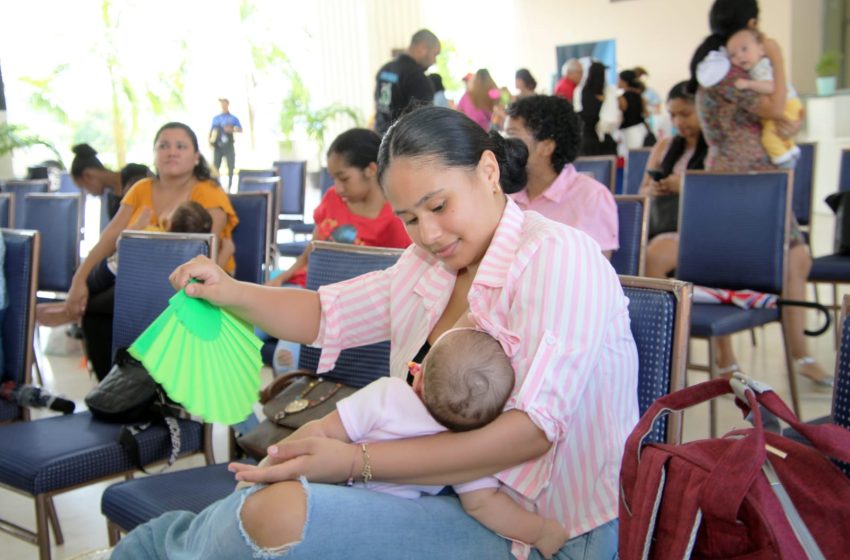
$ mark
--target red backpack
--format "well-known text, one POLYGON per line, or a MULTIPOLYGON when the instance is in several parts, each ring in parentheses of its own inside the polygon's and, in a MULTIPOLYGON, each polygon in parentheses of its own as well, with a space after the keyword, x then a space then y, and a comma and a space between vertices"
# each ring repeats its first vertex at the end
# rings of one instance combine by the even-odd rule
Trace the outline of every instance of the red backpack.
POLYGON ((835 425, 814 426, 801 423, 779 397, 767 386, 738 375, 731 380, 717 379, 678 391, 657 400, 641 419, 627 441, 621 472, 620 528, 619 555, 624 560, 643 558, 759 559, 850 558, 850 481, 827 456, 850 462, 850 431, 835 425), (734 391, 745 414, 752 410, 754 427, 733 431, 720 438, 696 441, 680 445, 656 444, 641 445, 657 417, 667 412, 681 410, 734 391), (765 432, 757 404, 761 404, 812 442, 812 448, 776 434, 765 432))

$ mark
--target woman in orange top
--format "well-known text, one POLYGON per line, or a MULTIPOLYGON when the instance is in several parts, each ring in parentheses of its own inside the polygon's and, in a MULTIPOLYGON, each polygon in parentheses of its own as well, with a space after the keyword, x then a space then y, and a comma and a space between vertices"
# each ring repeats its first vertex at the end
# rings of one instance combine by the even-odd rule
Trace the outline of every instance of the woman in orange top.
MULTIPOLYGON (((157 133, 154 145, 154 157, 156 176, 137 182, 123 198, 119 209, 75 274, 65 303, 67 315, 75 320, 86 315, 90 295, 86 280, 91 272, 103 261, 115 253, 117 240, 122 230, 141 227, 141 222, 161 227, 177 206, 190 200, 200 203, 212 216, 212 232, 221 239, 230 239, 238 220, 227 195, 217 182, 211 179, 209 167, 200 152, 196 135, 187 125, 172 121, 163 126, 157 133)), ((86 338, 89 357, 98 376, 110 367, 111 341, 111 301, 98 303, 98 315, 105 315, 104 321, 109 325, 101 325, 96 334, 87 332, 88 317, 84 318, 82 325, 86 338)), ((235 269, 235 263, 231 258, 224 269, 232 273, 235 269)))

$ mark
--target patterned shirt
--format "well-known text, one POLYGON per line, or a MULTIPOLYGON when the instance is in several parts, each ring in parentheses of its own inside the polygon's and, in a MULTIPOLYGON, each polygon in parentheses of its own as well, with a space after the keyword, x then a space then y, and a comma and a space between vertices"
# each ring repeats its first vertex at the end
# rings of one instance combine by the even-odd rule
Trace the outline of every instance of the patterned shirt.
POLYGON ((730 70, 717 84, 710 87, 700 87, 696 96, 696 106, 701 128, 709 148, 705 163, 705 169, 712 171, 738 172, 772 170, 776 168, 769 160, 761 142, 761 119, 754 112, 759 102, 759 94, 750 90, 741 90, 735 87, 736 78, 750 78, 746 71, 736 66, 731 66, 730 70))
MULTIPOLYGON (((510 199, 468 293, 470 317, 475 325, 501 342, 516 372, 516 387, 505 408, 523 410, 553 445, 545 455, 495 474, 509 494, 528 509, 561 522, 571 535, 579 535, 618 517, 619 472, 625 440, 637 421, 637 350, 630 330, 627 303, 615 272, 588 235, 521 209, 510 199)), ((317 345, 323 348, 318 371, 331 370, 342 349, 390 339, 391 343, 390 375, 406 377, 408 363, 426 340, 448 303, 457 274, 424 249, 412 244, 393 267, 319 289, 322 313, 317 345)))

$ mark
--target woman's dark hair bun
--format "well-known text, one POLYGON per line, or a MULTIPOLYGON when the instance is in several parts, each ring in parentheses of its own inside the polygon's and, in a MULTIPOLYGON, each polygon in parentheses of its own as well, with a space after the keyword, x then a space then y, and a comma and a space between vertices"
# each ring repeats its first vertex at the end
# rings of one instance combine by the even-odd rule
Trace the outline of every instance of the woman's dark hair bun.
POLYGON ((527 183, 527 172, 526 167, 528 156, 528 149, 523 141, 513 138, 504 138, 498 131, 491 131, 489 134, 495 146, 503 154, 496 154, 499 162, 500 172, 500 185, 505 193, 510 194, 523 190, 527 183))
POLYGON ((81 143, 83 144, 78 144, 72 147, 72 152, 77 156, 82 158, 86 158, 96 156, 97 152, 89 145, 85 143, 81 143))

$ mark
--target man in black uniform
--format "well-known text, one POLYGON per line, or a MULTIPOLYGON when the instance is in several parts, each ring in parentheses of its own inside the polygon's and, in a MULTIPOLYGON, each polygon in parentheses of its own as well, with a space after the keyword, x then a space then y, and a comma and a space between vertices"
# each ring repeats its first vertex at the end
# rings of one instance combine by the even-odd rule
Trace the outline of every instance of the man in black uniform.
POLYGON ((430 80, 425 76, 425 71, 434 64, 441 47, 439 39, 429 30, 423 29, 413 35, 406 53, 401 54, 395 59, 385 64, 378 72, 376 78, 375 100, 376 104, 375 129, 381 135, 385 134, 390 125, 412 104, 419 105, 429 105, 433 103, 434 90, 430 80))

